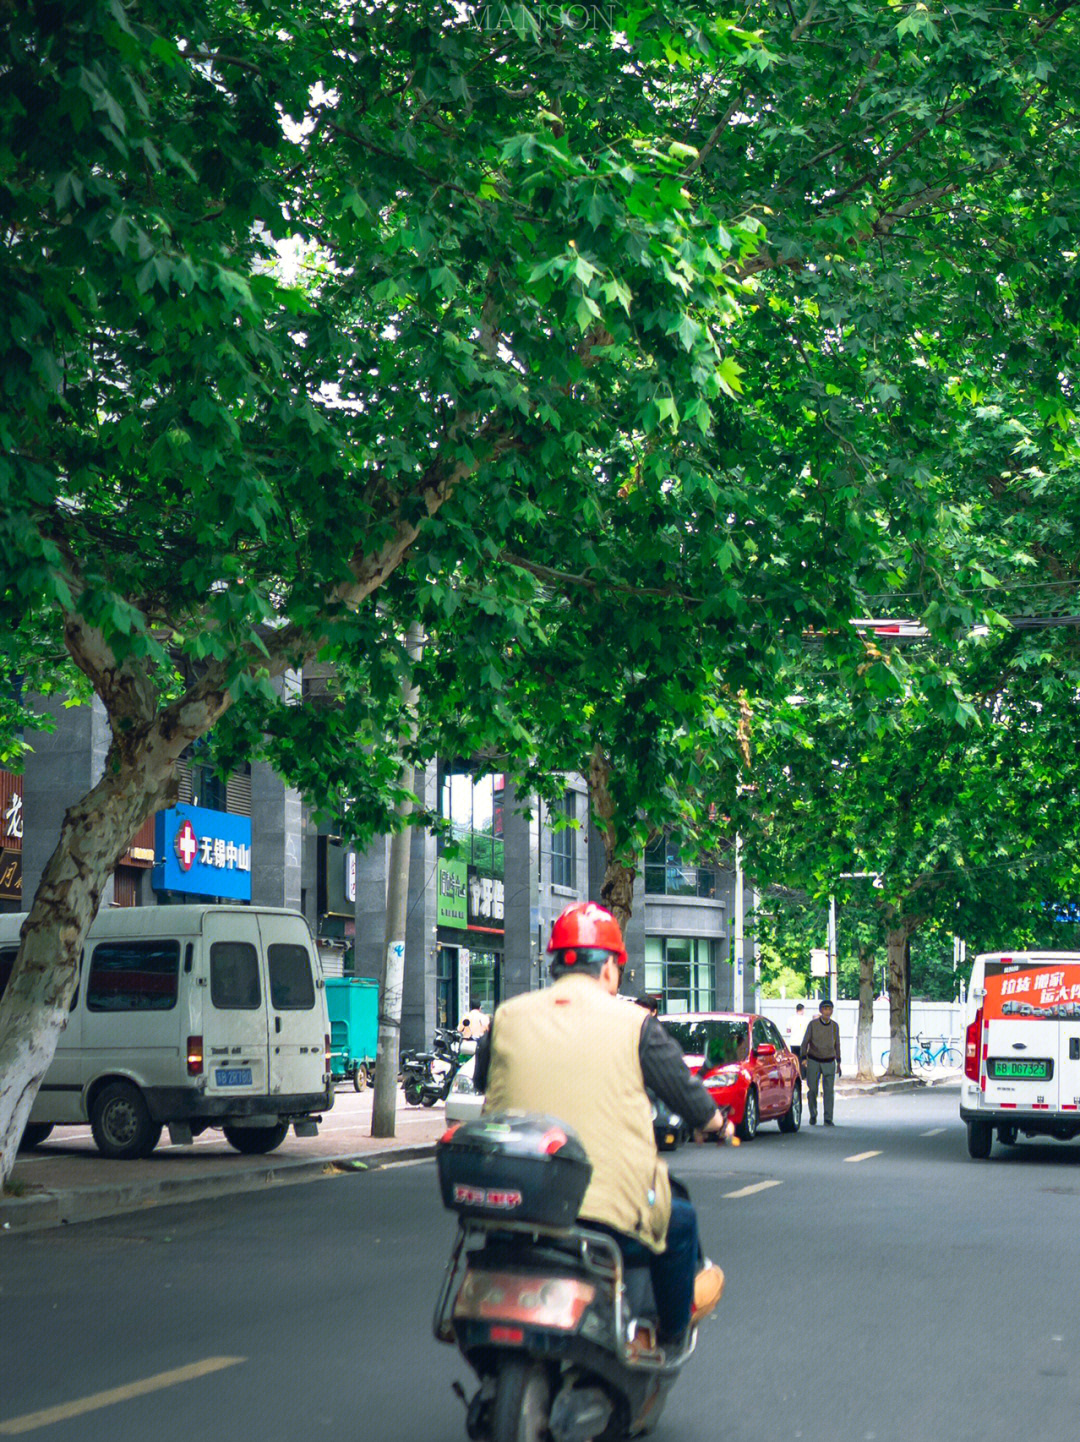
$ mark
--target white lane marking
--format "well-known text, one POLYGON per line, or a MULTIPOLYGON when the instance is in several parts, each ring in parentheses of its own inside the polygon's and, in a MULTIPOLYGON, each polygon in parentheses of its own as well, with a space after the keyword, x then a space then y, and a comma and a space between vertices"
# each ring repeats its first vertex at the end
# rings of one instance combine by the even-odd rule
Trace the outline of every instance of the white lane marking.
POLYGON ((927 1131, 921 1134, 922 1137, 931 1137, 945 1133, 946 1129, 942 1127, 938 1127, 927 1131))
POLYGON ((850 1156, 844 1159, 847 1163, 855 1163, 867 1160, 882 1155, 882 1151, 877 1150, 861 1153, 850 1156))
POLYGON ((778 1178, 759 1182, 722 1195, 724 1199, 735 1199, 752 1195, 783 1184, 778 1178))
POLYGON ((0 1435, 8 1436, 18 1435, 176 1385, 243 1363, 247 1358, 231 1356, 209 1358, 144 1379, 69 1402, 0 1422, 0 1435))

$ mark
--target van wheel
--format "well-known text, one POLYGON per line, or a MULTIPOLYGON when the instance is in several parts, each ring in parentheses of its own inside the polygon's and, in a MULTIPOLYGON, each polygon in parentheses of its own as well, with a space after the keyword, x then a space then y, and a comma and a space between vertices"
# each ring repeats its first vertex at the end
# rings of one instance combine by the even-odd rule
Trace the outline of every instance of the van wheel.
POLYGON ((103 1087, 93 1102, 90 1119, 95 1145, 104 1156, 115 1159, 138 1159, 151 1155, 160 1137, 163 1125, 152 1121, 144 1098, 138 1088, 128 1082, 115 1082, 103 1087))
POLYGON ((280 1123, 273 1127, 248 1127, 227 1125, 223 1127, 224 1135, 231 1146, 239 1152, 246 1155, 261 1155, 269 1153, 282 1144, 288 1132, 288 1123, 280 1123))
POLYGON ((34 1149, 44 1141, 53 1130, 53 1124, 46 1124, 40 1123, 36 1124, 28 1123, 24 1129, 18 1147, 18 1151, 29 1151, 34 1149))
POLYGON ((988 1159, 991 1153, 993 1140, 993 1130, 990 1124, 984 1121, 968 1121, 967 1126, 967 1138, 969 1155, 975 1159, 988 1159))
POLYGON ((1009 1125, 999 1127, 997 1132, 998 1140, 1001 1144, 1012 1147, 1018 1144, 1018 1131, 1016 1126, 1009 1125))

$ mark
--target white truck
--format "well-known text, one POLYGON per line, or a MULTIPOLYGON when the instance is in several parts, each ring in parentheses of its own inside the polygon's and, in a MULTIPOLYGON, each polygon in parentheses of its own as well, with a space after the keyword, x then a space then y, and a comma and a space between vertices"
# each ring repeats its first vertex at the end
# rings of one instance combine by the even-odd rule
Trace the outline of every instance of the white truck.
POLYGON ((967 1001, 964 1078, 961 1089, 960 1116, 967 1126, 969 1155, 982 1160, 990 1156, 995 1132, 1001 1145, 1014 1146, 1022 1134, 1029 1137, 1044 1135, 1068 1141, 1080 1134, 1080 952, 1017 951, 979 955, 974 962, 967 1001))
MULTIPOLYGON (((78 987, 56 1054, 38 1092, 21 1145, 38 1146, 55 1126, 90 1123, 98 1150, 113 1159, 148 1156, 167 1124, 174 1143, 187 1143, 208 1127, 221 1127, 228 1142, 241 1153, 263 1154, 280 1145, 292 1124, 298 1135, 315 1135, 321 1112, 332 1107, 329 1025, 323 978, 305 917, 290 910, 234 905, 181 905, 106 910, 93 923, 83 949, 78 987)), ((0 915, 0 995, 13 967, 23 914, 0 915)))

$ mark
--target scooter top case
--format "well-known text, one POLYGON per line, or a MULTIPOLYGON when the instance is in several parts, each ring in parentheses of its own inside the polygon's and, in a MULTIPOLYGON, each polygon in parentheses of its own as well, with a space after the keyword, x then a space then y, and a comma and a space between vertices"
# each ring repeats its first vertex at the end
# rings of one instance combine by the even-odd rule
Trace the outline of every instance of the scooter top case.
POLYGON ((437 1165, 444 1206, 464 1217, 522 1222, 549 1227, 568 1227, 575 1222, 593 1170, 577 1133, 555 1117, 509 1110, 450 1127, 437 1146, 437 1165))

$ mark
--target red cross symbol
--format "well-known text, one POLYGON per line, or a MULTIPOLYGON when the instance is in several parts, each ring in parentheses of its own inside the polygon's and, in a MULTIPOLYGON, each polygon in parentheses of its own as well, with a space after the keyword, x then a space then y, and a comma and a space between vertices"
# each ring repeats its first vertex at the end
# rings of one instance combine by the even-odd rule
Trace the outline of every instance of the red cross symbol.
POLYGON ((174 844, 181 868, 185 872, 190 870, 199 849, 199 843, 193 827, 190 821, 185 819, 177 831, 174 844))

